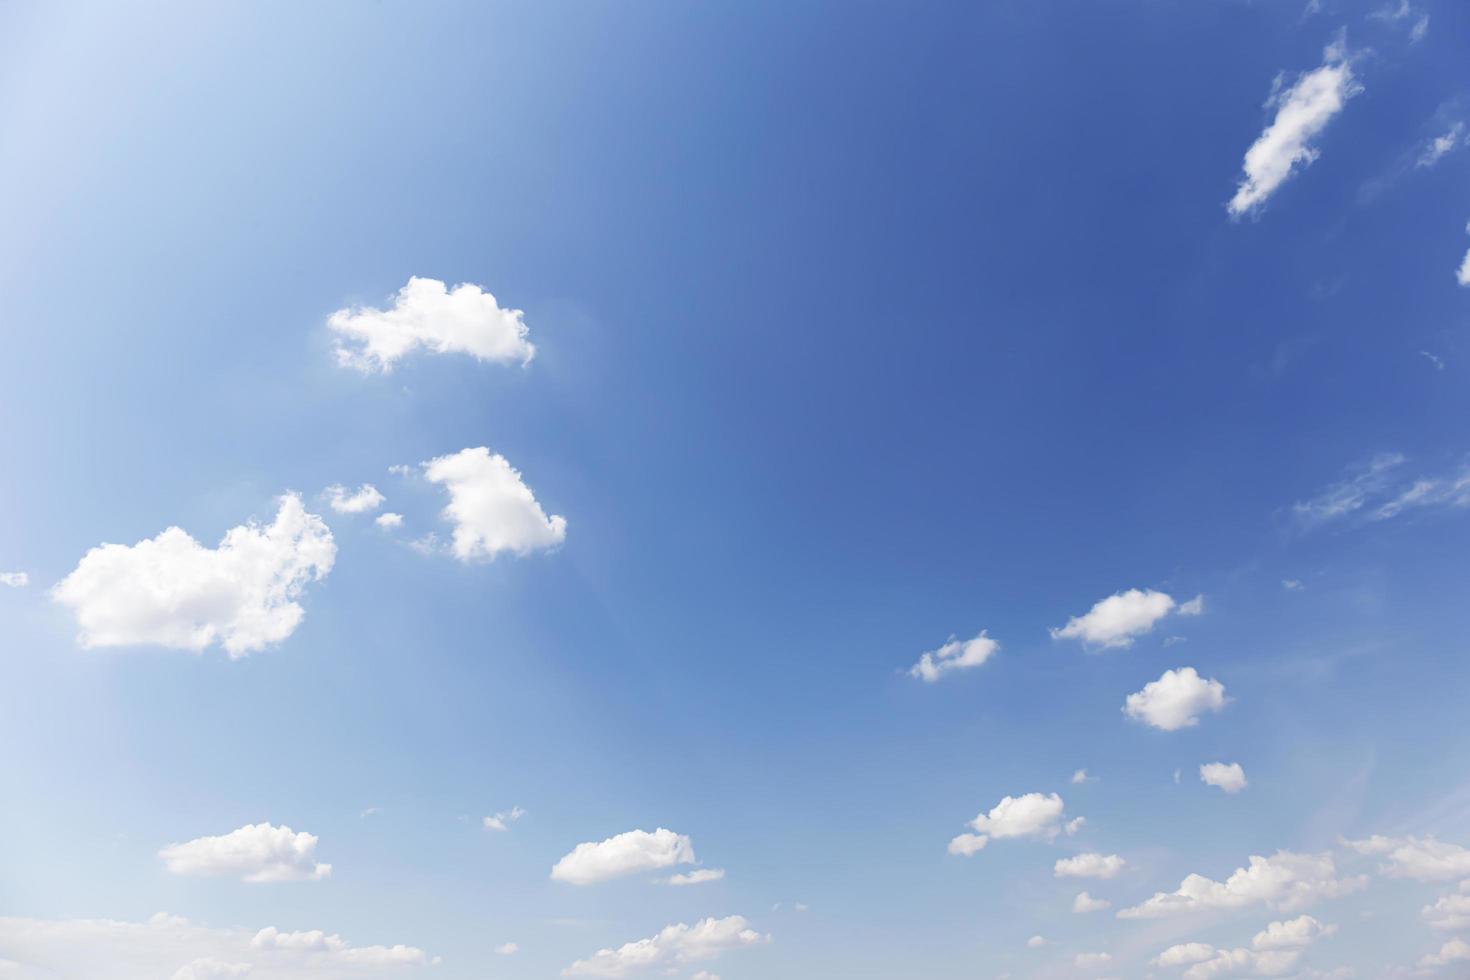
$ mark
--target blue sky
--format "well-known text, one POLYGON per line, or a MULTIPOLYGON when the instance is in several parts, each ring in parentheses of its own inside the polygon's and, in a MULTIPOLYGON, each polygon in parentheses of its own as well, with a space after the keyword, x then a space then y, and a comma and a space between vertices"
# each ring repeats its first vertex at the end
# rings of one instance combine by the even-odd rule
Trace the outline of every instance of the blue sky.
POLYGON ((1448 1, 1042 0, 1027 3, 99 5, 16 3, 0 8, 0 285, 5 341, 0 481, 0 978, 151 978, 952 977, 1460 976, 1470 965, 1469 607, 1470 378, 1470 7, 1448 1))

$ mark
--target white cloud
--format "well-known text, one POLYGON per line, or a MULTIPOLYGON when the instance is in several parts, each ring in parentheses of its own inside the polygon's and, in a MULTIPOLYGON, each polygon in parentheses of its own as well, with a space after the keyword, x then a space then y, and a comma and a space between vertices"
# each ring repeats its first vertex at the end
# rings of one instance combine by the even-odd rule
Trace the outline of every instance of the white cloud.
POLYGON ((1111 907, 1111 902, 1106 900, 1093 898, 1088 892, 1082 891, 1075 897, 1072 908, 1074 913, 1085 914, 1105 910, 1111 907))
MULTIPOLYGON (((986 838, 1005 839, 1028 838, 1054 840, 1063 830, 1064 800, 1057 794, 1028 793, 1018 797, 1006 796, 987 813, 980 814, 969 823, 978 835, 962 835, 950 842, 950 853, 971 853, 983 847, 986 838)), ((1070 833, 1079 825, 1075 823, 1064 828, 1070 833)))
POLYGON ((1237 763, 1228 764, 1215 762, 1200 765, 1200 778, 1206 784, 1220 788, 1228 794, 1238 793, 1245 788, 1248 784, 1243 768, 1237 763))
POLYGON ((1407 0, 1399 0, 1398 4, 1390 3, 1372 12, 1369 17, 1391 24, 1399 24, 1414 19, 1409 29, 1409 38, 1412 44, 1421 41, 1427 34, 1430 18, 1428 14, 1417 11, 1407 0))
POLYGON ((1216 948, 1206 943, 1191 942, 1171 946, 1150 961, 1153 965, 1166 968, 1184 966, 1208 960, 1216 955, 1216 948))
POLYGON ((246 976, 268 980, 318 980, 349 975, 360 978, 399 976, 404 968, 427 965, 433 961, 423 950, 406 946, 354 946, 339 937, 316 933, 281 933, 270 926, 263 930, 209 928, 179 917, 161 914, 141 923, 101 919, 48 920, 25 918, 0 918, 0 947, 24 969, 48 977, 105 977, 109 980, 200 980, 246 976))
POLYGON ((1074 965, 1080 969, 1095 969, 1109 964, 1112 960, 1112 956, 1104 951, 1095 953, 1078 953, 1074 959, 1074 965))
POLYGON ((1301 591, 1304 587, 1303 583, 1299 580, 1293 579, 1283 579, 1281 584, 1284 590, 1289 591, 1301 591))
POLYGON ((1230 950, 1216 950, 1212 958, 1192 965, 1182 973, 1184 980, 1207 980, 1218 977, 1247 976, 1257 977, 1282 975, 1295 969, 1301 956, 1301 950, 1277 950, 1262 952, 1241 948, 1230 950))
POLYGON ((1374 497, 1380 495, 1389 483, 1389 473, 1403 464, 1406 458, 1399 453, 1382 453, 1353 468, 1347 478, 1329 486, 1312 499, 1295 503, 1292 508, 1293 515, 1303 527, 1310 528, 1343 518, 1359 511, 1374 497))
POLYGON ((989 840, 988 836, 969 833, 962 833, 953 838, 948 844, 947 851, 951 854, 969 857, 981 850, 986 846, 989 840))
POLYGON ((16 588, 22 588, 29 585, 29 576, 27 572, 21 571, 13 571, 11 572, 0 572, 0 585, 16 588))
POLYGON ((1192 599, 1178 605, 1178 614, 1188 616, 1202 615, 1205 610, 1205 598, 1201 593, 1192 599))
POLYGON ((1349 99, 1363 90, 1355 79, 1344 47, 1339 41, 1325 49, 1323 65, 1302 75, 1286 91, 1274 92, 1266 107, 1276 109, 1276 116, 1246 152, 1243 165, 1244 178, 1226 208, 1233 218, 1257 210, 1297 170, 1314 162, 1320 154, 1313 142, 1349 99))
POLYGON ((1146 684, 1142 690, 1127 696, 1123 710, 1127 716, 1167 732, 1197 725, 1199 716, 1206 712, 1220 712, 1227 703, 1224 685, 1212 678, 1205 681, 1192 666, 1166 671, 1158 680, 1146 684))
POLYGON ((958 641, 953 636, 937 650, 923 653, 918 661, 909 671, 910 676, 921 678, 927 682, 935 682, 946 672, 968 669, 982 665, 999 649, 999 643, 987 635, 987 631, 983 630, 976 637, 965 641, 958 641))
POLYGON ((1049 943, 1042 935, 1034 935, 1028 939, 1026 944, 1028 948, 1035 949, 1044 947, 1049 943))
POLYGON ((1116 876, 1127 863, 1121 856, 1115 854, 1111 855, 1089 852, 1056 861, 1054 865, 1054 877, 1084 877, 1110 879, 1116 876))
POLYGON ((1086 643, 1107 648, 1128 647, 1139 636, 1150 632, 1156 623, 1174 610, 1176 603, 1170 595, 1152 590, 1129 589, 1098 601, 1085 615, 1072 617, 1065 626, 1049 630, 1053 639, 1076 638, 1086 643))
POLYGON ((180 844, 172 844, 158 851, 169 872, 180 875, 211 876, 237 876, 248 882, 276 882, 294 880, 319 880, 330 876, 332 866, 315 862, 314 854, 318 838, 310 833, 295 833, 288 827, 262 823, 243 827, 224 835, 203 837, 180 844))
MULTIPOLYGON (((1467 252, 1456 272, 1456 280, 1459 285, 1470 287, 1470 251, 1467 252)), ((1470 233, 1470 224, 1467 224, 1467 233, 1470 233)))
POLYGON ((298 494, 280 497, 278 515, 268 527, 253 522, 230 529, 215 549, 205 548, 179 527, 170 527, 156 537, 128 546, 105 543, 88 551, 74 570, 51 590, 52 599, 72 609, 80 627, 79 642, 86 647, 150 644, 199 652, 217 641, 235 658, 289 638, 305 615, 297 601, 307 583, 327 576, 337 553, 331 533, 320 517, 307 513, 298 494))
POLYGON ((1344 845, 1362 854, 1387 856, 1388 862, 1379 869, 1389 877, 1410 878, 1425 882, 1447 881, 1470 876, 1470 850, 1455 844, 1440 841, 1432 837, 1420 839, 1412 836, 1396 838, 1375 835, 1361 840, 1343 840, 1344 845))
POLYGON ((386 512, 375 518, 375 524, 380 527, 386 529, 390 529, 400 527, 403 522, 403 515, 392 512, 386 512))
POLYGON ((1456 121, 1447 132, 1430 140, 1421 153, 1416 162, 1416 166, 1420 168, 1432 167, 1448 154, 1464 143, 1464 135, 1465 125, 1463 121, 1456 121))
POLYGON ((1333 925, 1325 925, 1311 915, 1303 915, 1294 919, 1269 923, 1266 928, 1255 935, 1251 945, 1258 950, 1293 949, 1305 947, 1323 937, 1335 933, 1337 927, 1333 925))
POLYGON ((1248 867, 1237 869, 1222 883, 1197 874, 1188 875, 1174 893, 1159 893, 1137 906, 1119 911, 1118 917, 1125 919, 1148 919, 1195 911, 1242 908, 1258 904, 1283 912, 1298 911, 1320 900, 1352 893, 1366 884, 1366 877, 1338 879, 1332 854, 1326 853, 1316 855, 1279 851, 1271 857, 1250 856, 1248 867))
POLYGON ((651 833, 636 829, 599 842, 581 843, 556 863, 551 872, 552 879, 578 885, 587 885, 634 873, 660 869, 676 865, 697 863, 690 838, 663 828, 658 828, 651 833))
POLYGON ((1470 929, 1470 879, 1460 883, 1458 892, 1442 896, 1431 906, 1425 906, 1420 913, 1432 928, 1442 930, 1470 929))
POLYGON ((357 514, 369 512, 378 508, 387 499, 371 484, 363 483, 357 491, 351 492, 341 485, 335 484, 327 488, 324 493, 329 505, 334 512, 341 514, 357 514))
POLYGON ((562 516, 547 516, 517 471, 499 454, 492 455, 486 447, 476 447, 433 459, 421 464, 429 482, 444 485, 450 499, 442 515, 454 524, 453 552, 459 560, 492 559, 503 551, 523 555, 535 550, 555 547, 565 540, 566 522, 562 516))
POLYGON ((536 350, 528 340, 522 311, 499 308, 494 296, 476 285, 465 283, 448 290, 443 281, 413 276, 395 296, 392 308, 387 311, 369 307, 340 309, 329 316, 327 324, 338 337, 336 352, 339 363, 366 372, 388 373, 397 361, 419 347, 437 353, 467 353, 482 361, 529 363, 536 350))
POLYGON ((1086 769, 1078 769, 1072 775, 1070 782, 1075 785, 1098 781, 1099 777, 1091 776, 1086 769))
POLYGON ((1418 965, 1422 968, 1433 968, 1447 965, 1451 963, 1470 960, 1470 944, 1461 939, 1452 939, 1442 945, 1438 953, 1426 955, 1418 961, 1418 965))
POLYGON ((494 947, 494 952, 499 955, 507 956, 517 954, 520 948, 516 942, 506 942, 494 947))
POLYGON ((602 949, 589 958, 576 961, 562 971, 563 976, 587 976, 621 978, 656 968, 666 970, 695 962, 713 960, 728 951, 769 942, 771 937, 755 932, 743 916, 734 915, 719 919, 706 918, 691 926, 681 923, 665 927, 656 936, 627 943, 616 949, 602 949))
MULTIPOLYGON (((664 879, 664 883, 673 886, 686 886, 711 882, 723 879, 726 873, 724 869, 710 869, 700 868, 686 873, 676 874, 664 879)), ((803 907, 799 902, 797 907, 800 911, 803 907)))
POLYGON ((518 806, 514 806, 508 811, 498 812, 491 816, 483 817, 483 826, 489 830, 503 832, 509 830, 509 824, 519 820, 525 815, 526 811, 518 806))
POLYGON ((720 976, 705 970, 701 970, 691 975, 690 980, 721 980, 720 976))

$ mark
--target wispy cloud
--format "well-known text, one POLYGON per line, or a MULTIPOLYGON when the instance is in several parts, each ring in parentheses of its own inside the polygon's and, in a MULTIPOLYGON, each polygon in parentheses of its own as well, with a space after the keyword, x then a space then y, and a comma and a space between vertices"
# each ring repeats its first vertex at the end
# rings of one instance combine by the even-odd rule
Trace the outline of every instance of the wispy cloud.
POLYGON ((1406 459, 1401 453, 1379 454, 1354 468, 1348 477, 1329 486, 1316 496, 1293 505, 1292 514, 1304 531, 1353 517, 1373 521, 1387 520, 1410 510, 1430 508, 1460 508, 1470 506, 1470 463, 1463 464, 1457 471, 1447 474, 1402 478, 1398 476, 1406 459))

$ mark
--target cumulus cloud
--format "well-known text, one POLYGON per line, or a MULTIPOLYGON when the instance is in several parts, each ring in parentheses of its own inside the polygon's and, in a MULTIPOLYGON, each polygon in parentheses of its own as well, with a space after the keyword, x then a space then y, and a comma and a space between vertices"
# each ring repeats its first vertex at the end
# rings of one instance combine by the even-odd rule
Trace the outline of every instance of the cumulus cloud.
POLYGON ((1200 778, 1205 784, 1217 787, 1229 794, 1237 793, 1247 787, 1248 783, 1242 767, 1236 763, 1227 764, 1215 762, 1200 765, 1200 778))
POLYGON ((392 512, 386 512, 375 518, 375 524, 380 527, 386 529, 393 529, 401 526, 403 522, 403 515, 392 512))
POLYGON ((1054 865, 1054 876, 1059 878, 1064 877, 1076 877, 1110 879, 1116 876, 1127 863, 1120 855, 1105 855, 1098 853, 1089 852, 1056 861, 1054 865))
POLYGON ((1470 943, 1460 939, 1453 939, 1443 944, 1437 953, 1426 955, 1419 960, 1418 965, 1422 968, 1435 968, 1445 966, 1457 962, 1470 961, 1470 943))
POLYGON ((1169 947, 1151 960, 1152 965, 1167 968, 1185 966, 1211 959, 1215 956, 1216 950, 1212 945, 1198 942, 1189 942, 1169 947))
POLYGON ((1251 948, 1219 949, 1205 943, 1194 942, 1175 945, 1165 950, 1151 961, 1153 965, 1161 967, 1188 967, 1183 974, 1184 980, 1207 980, 1216 977, 1251 976, 1279 976, 1295 969, 1304 949, 1314 941, 1335 931, 1335 927, 1324 925, 1310 916, 1302 916, 1294 920, 1273 922, 1255 936, 1251 948))
POLYGON ((50 591, 53 599, 72 610, 80 627, 79 642, 85 647, 145 645, 200 651, 217 641, 233 659, 288 638, 305 616, 297 601, 307 583, 327 576, 337 553, 332 536, 323 519, 306 511, 298 494, 280 497, 278 513, 271 525, 247 524, 229 530, 215 549, 205 548, 179 527, 170 527, 156 537, 130 546, 105 543, 88 551, 76 568, 50 591))
POLYGON ((1470 850, 1455 844, 1440 841, 1432 837, 1420 838, 1412 836, 1399 838, 1374 835, 1362 840, 1344 840, 1343 844, 1361 854, 1387 856, 1387 861, 1379 870, 1388 877, 1409 878, 1425 882, 1447 881, 1470 876, 1470 850))
POLYGON ((15 588, 23 588, 29 585, 29 576, 27 572, 21 571, 11 571, 9 572, 0 572, 0 585, 15 588))
POLYGON ((403 969, 427 965, 435 961, 422 950, 408 946, 354 946, 338 936, 319 932, 283 933, 270 926, 262 930, 211 928, 161 913, 143 923, 100 919, 49 920, 28 918, 0 918, 0 947, 23 969, 48 977, 105 977, 109 980, 199 980, 244 976, 274 980, 312 980, 349 975, 360 978, 401 976, 403 969))
POLYGON ((1191 966, 1182 973, 1184 980, 1210 980, 1217 977, 1262 977, 1279 976, 1295 969, 1301 957, 1301 950, 1276 950, 1263 952, 1243 948, 1215 950, 1211 958, 1191 966))
POLYGON ((319 880, 330 876, 332 866, 315 862, 314 855, 318 838, 311 834, 294 832, 288 827, 262 823, 242 827, 225 835, 201 837, 181 844, 171 844, 158 852, 170 872, 180 875, 205 876, 239 876, 243 881, 259 883, 298 880, 319 880))
POLYGON ((1252 946, 1258 950, 1292 949, 1305 947, 1325 936, 1333 934, 1336 930, 1336 925, 1325 925, 1311 915, 1303 915, 1294 919, 1269 923, 1266 928, 1256 934, 1252 941, 1252 946))
POLYGON ((421 463, 427 480, 444 486, 450 499, 442 515, 453 524, 453 552, 459 560, 492 559, 505 552, 523 555, 535 550, 555 547, 565 541, 566 519, 560 516, 548 517, 521 476, 504 457, 478 446, 421 463))
POLYGON ((690 838, 662 827, 651 833, 640 830, 629 831, 599 842, 581 843, 556 863, 551 872, 552 879, 578 885, 588 885, 631 874, 685 864, 697 863, 690 838))
POLYGON ((1158 680, 1146 684, 1142 690, 1127 696, 1123 710, 1127 716, 1166 731, 1173 731, 1197 725, 1200 715, 1206 712, 1220 712, 1227 703, 1224 686, 1215 679, 1203 680, 1192 666, 1166 671, 1158 680))
MULTIPOLYGON (((1456 280, 1459 285, 1470 287, 1470 250, 1466 254, 1456 271, 1456 280)), ((1470 233, 1470 224, 1467 224, 1467 233, 1470 233)))
POLYGON ((501 309, 493 295, 476 285, 465 283, 448 290, 444 281, 413 276, 394 298, 393 306, 387 310, 366 307, 341 309, 328 316, 328 327, 337 337, 336 356, 340 364, 368 373, 388 373, 399 359, 420 348, 437 353, 466 353, 482 361, 529 363, 535 352, 520 310, 501 309))
POLYGON ((1075 897, 1072 908, 1074 913, 1083 914, 1106 910, 1111 907, 1111 902, 1101 899, 1093 898, 1087 891, 1082 891, 1075 897))
POLYGON ((1070 782, 1075 785, 1098 781, 1099 777, 1091 776, 1086 769, 1077 769, 1072 775, 1070 782))
POLYGON ((1052 841, 1066 828, 1062 822, 1065 808, 1063 799, 1057 794, 1028 793, 1018 797, 1005 796, 989 812, 978 815, 969 824, 978 834, 997 839, 1029 838, 1052 841))
POLYGON ((373 485, 364 483, 357 491, 351 492, 341 485, 332 485, 323 492, 333 512, 343 514, 357 514, 369 512, 378 508, 387 499, 373 485))
POLYGON ((1112 956, 1104 951, 1094 953, 1078 953, 1074 959, 1074 965, 1079 969, 1095 969, 1103 967, 1112 962, 1112 956))
POLYGON ((1137 906, 1121 910, 1117 915, 1124 919, 1148 919, 1195 911, 1242 908, 1259 904, 1284 913, 1298 911, 1318 901, 1352 893, 1367 884, 1365 876, 1338 879, 1331 853, 1307 854, 1279 851, 1271 857, 1251 856, 1247 867, 1237 869, 1222 883, 1197 874, 1188 875, 1174 893, 1159 893, 1137 906))
MULTIPOLYGON (((1100 600, 1085 615, 1072 617, 1065 626, 1049 630, 1053 639, 1076 638, 1087 644, 1108 648, 1130 647, 1136 638, 1151 631, 1156 623, 1176 608, 1175 600, 1167 594, 1152 590, 1140 590, 1135 587, 1100 600)), ((1203 596, 1190 602, 1198 602, 1202 610, 1203 596)))
POLYGON ((1470 880, 1461 883, 1458 892, 1440 897, 1434 905, 1425 906, 1421 913, 1431 927, 1440 930, 1453 930, 1470 929, 1470 880))
MULTIPOLYGON (((689 872, 676 874, 664 879, 664 883, 673 886, 686 886, 711 882, 723 879, 726 873, 724 869, 710 869, 700 868, 689 872)), ((798 903, 798 910, 804 907, 798 903)))
POLYGON ((944 673, 982 666, 999 648, 999 643, 987 635, 987 631, 983 630, 976 637, 965 641, 958 641, 953 636, 937 650, 923 653, 918 661, 909 671, 910 676, 917 677, 927 682, 937 681, 944 673))
POLYGON ((951 839, 947 848, 948 853, 968 857, 983 849, 988 843, 988 836, 969 833, 962 833, 951 839))
POLYGON ((1277 189, 1294 173, 1314 162, 1320 153, 1313 143, 1328 124, 1344 107, 1348 99, 1362 91, 1355 79, 1344 45, 1339 41, 1324 50, 1324 64, 1302 75, 1283 91, 1274 91, 1266 106, 1276 110, 1275 117, 1246 152, 1243 165, 1244 175, 1235 194, 1227 204, 1227 211, 1234 218, 1259 210, 1277 189))
POLYGON ((753 930, 743 916, 733 915, 723 918, 706 918, 692 926, 682 923, 668 926, 652 937, 627 943, 615 949, 601 949, 589 958, 576 961, 562 971, 563 976, 625 977, 659 968, 663 972, 695 962, 713 960, 728 951, 769 942, 771 937, 753 930))

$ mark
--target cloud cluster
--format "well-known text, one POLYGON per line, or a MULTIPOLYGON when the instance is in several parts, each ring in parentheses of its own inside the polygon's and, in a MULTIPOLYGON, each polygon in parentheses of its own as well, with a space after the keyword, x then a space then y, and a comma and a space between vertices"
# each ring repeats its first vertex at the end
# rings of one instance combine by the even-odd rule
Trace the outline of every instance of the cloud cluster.
POLYGON ((558 861, 551 871, 551 879, 577 885, 588 885, 635 873, 661 869, 677 865, 697 863, 690 838, 664 828, 658 828, 651 833, 640 830, 629 831, 599 842, 581 843, 558 861))
POLYGON ((1081 827, 1083 817, 1063 823, 1065 804, 1058 794, 1027 793, 1019 797, 1006 796, 988 812, 978 815, 968 824, 977 832, 962 834, 952 839, 948 847, 949 853, 970 856, 984 848, 991 838, 1000 839, 1030 838, 1051 841, 1063 832, 1071 834, 1081 827))
POLYGON ((1251 856, 1247 867, 1237 869, 1222 883, 1197 874, 1188 875, 1175 892, 1160 892, 1139 905, 1121 910, 1117 917, 1124 919, 1152 919, 1188 912, 1242 908, 1260 904, 1277 911, 1292 912, 1301 910, 1320 900, 1342 896, 1366 886, 1366 877, 1338 878, 1333 857, 1330 853, 1302 854, 1282 850, 1270 857, 1251 856))
POLYGON ((987 635, 987 631, 983 630, 976 637, 965 641, 959 641, 953 637, 935 651, 923 653, 918 661, 909 671, 909 675, 932 683, 948 672, 969 669, 983 665, 999 648, 999 643, 987 635))
POLYGON ((401 358, 420 348, 437 353, 465 353, 483 361, 529 363, 535 352, 520 310, 500 308, 494 296, 477 285, 465 283, 448 290, 444 281, 413 276, 394 298, 393 306, 388 311, 369 307, 340 309, 329 316, 327 326, 338 337, 336 355, 340 364, 365 372, 388 373, 401 358))
POLYGON ((1412 836, 1398 838, 1375 835, 1362 840, 1344 840, 1342 844, 1361 854, 1386 856, 1387 861, 1379 870, 1388 877, 1409 878, 1425 882, 1438 882, 1470 877, 1470 850, 1455 844, 1440 841, 1432 837, 1419 838, 1412 836))
POLYGON ((1220 712, 1228 702, 1223 684, 1212 678, 1207 680, 1201 677, 1193 667, 1185 667, 1175 670, 1166 670, 1158 680, 1146 684, 1142 690, 1127 696, 1123 711, 1129 717, 1165 731, 1173 731, 1197 725, 1200 716, 1206 712, 1220 712))
POLYGON ((1169 594, 1153 590, 1141 590, 1133 588, 1099 600, 1085 615, 1071 617, 1063 627, 1050 629, 1052 639, 1078 639, 1087 645, 1108 648, 1130 647, 1136 638, 1151 631, 1157 622, 1176 610, 1182 615, 1197 615, 1203 612, 1204 598, 1200 595, 1179 605, 1169 594))
POLYGON ((1194 942, 1178 944, 1163 951, 1151 961, 1153 965, 1164 968, 1188 967, 1182 974, 1184 980, 1207 980, 1218 977, 1251 976, 1278 976, 1296 969, 1305 948, 1320 938, 1335 933, 1336 926, 1324 925, 1313 917, 1305 915, 1293 920, 1272 922, 1254 937, 1251 948, 1220 949, 1206 943, 1194 942))
POLYGON ((1470 929, 1470 879, 1461 883, 1457 892, 1440 897, 1435 904, 1423 907, 1421 914, 1431 927, 1438 930, 1453 930, 1470 929))
POLYGON ((334 564, 336 548, 330 531, 320 517, 307 512, 298 494, 280 497, 278 513, 270 525, 251 523, 230 529, 215 549, 206 548, 179 527, 171 527, 155 537, 130 546, 105 543, 88 551, 75 569, 51 590, 52 599, 71 609, 80 627, 79 642, 86 647, 148 645, 199 651, 218 641, 231 657, 239 657, 288 638, 305 617, 297 601, 307 583, 326 577, 334 564))
POLYGON ((1262 207, 1267 200, 1293 173, 1315 161, 1320 153, 1313 143, 1334 116, 1344 108, 1348 99, 1362 91, 1355 79, 1344 45, 1340 42, 1327 47, 1321 66, 1301 76, 1285 90, 1274 92, 1266 106, 1276 109, 1275 117, 1246 152, 1243 165, 1244 176, 1226 208, 1232 217, 1239 217, 1262 207))
POLYGON ((520 475, 502 455, 490 453, 487 447, 475 447, 421 463, 427 481, 443 486, 450 497, 442 515, 453 524, 453 554, 462 561, 489 560, 504 552, 523 555, 535 550, 555 547, 565 541, 566 519, 560 516, 547 516, 520 475))
POLYGON ((369 512, 378 508, 387 498, 372 485, 364 483, 356 492, 349 492, 344 486, 335 484, 327 488, 324 493, 332 510, 341 514, 357 514, 369 512))
POLYGON ((576 961, 562 971, 562 976, 584 976, 621 978, 659 968, 663 973, 691 963, 712 960, 728 951, 769 942, 771 937, 753 930, 743 916, 734 915, 723 918, 705 918, 692 926, 682 923, 668 926, 652 937, 627 943, 615 949, 601 949, 589 958, 576 961))
POLYGON ((330 876, 332 866, 314 861, 317 837, 306 832, 295 833, 288 827, 261 823, 242 827, 225 835, 201 837, 181 844, 169 844, 158 853, 172 874, 198 876, 238 876, 244 881, 256 883, 298 880, 319 880, 330 876))

